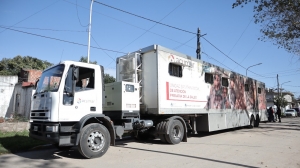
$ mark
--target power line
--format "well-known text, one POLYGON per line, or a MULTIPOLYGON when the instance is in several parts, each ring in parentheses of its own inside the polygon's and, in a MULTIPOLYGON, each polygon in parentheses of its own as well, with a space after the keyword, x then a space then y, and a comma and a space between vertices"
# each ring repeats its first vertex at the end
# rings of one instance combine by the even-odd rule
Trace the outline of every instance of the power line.
POLYGON ((209 41, 204 37, 202 37, 202 38, 217 50, 225 56, 231 60, 238 65, 245 69, 246 69, 246 68, 238 63, 230 57, 228 56, 222 51, 209 41))
POLYGON ((273 72, 265 73, 265 75, 268 74, 276 74, 281 73, 279 74, 284 73, 289 73, 293 72, 300 71, 300 69, 296 68, 298 69, 292 69, 281 71, 277 71, 273 72))
MULTIPOLYGON (((172 28, 188 33, 195 34, 197 34, 186 30, 185 30, 172 26, 159 22, 155 21, 151 19, 146 18, 132 13, 119 9, 105 4, 95 1, 97 3, 120 11, 137 17, 153 22, 159 24, 172 28)), ((86 45, 74 42, 72 42, 55 38, 39 35, 31 33, 20 31, 12 29, 9 29, 16 31, 29 34, 38 36, 46 38, 48 38, 56 40, 70 43, 84 46, 88 46, 86 45)), ((207 38, 201 37, 203 38, 211 45, 220 52, 234 62, 245 69, 247 69, 241 65, 234 60, 228 56, 214 45, 206 39, 207 38)), ((92 48, 95 48, 103 50, 115 52, 120 53, 124 53, 122 52, 121 52, 110 50, 105 49, 101 48, 93 47, 92 45, 92 48)), ((255 73, 249 70, 249 72, 251 72, 259 76, 261 76, 267 78, 276 78, 274 77, 266 77, 255 73)), ((65 1, 69 3, 71 2, 65 1)), ((77 4, 76 5, 77 7, 77 4)))
POLYGON ((256 42, 247 54, 242 60, 240 63, 242 63, 249 55, 255 47, 258 42, 258 39, 256 42))
POLYGON ((86 27, 90 25, 88 23, 86 26, 82 24, 78 14, 77 1, 77 0, 76 1, 76 8, 77 18, 79 22, 82 27, 86 27))
MULTIPOLYGON (((139 36, 132 41, 124 47, 123 48, 118 51, 120 51, 127 47, 128 46, 133 43, 144 35, 148 32, 150 31, 148 30, 150 30, 157 25, 157 23, 155 24, 144 32, 144 33, 139 36)), ((186 1, 187 0, 185 0, 182 2, 177 6, 170 12, 162 18, 159 22, 163 20, 164 19, 174 11, 186 1)))
MULTIPOLYGON (((245 67, 238 63, 230 57, 227 55, 222 51, 214 45, 204 37, 202 35, 202 38, 215 48, 217 50, 232 61, 241 67, 245 69, 247 69, 245 67)), ((256 73, 252 71, 248 70, 249 72, 253 72, 252 73, 265 78, 277 78, 275 77, 267 77, 256 73)))
POLYGON ((130 15, 132 15, 136 17, 142 18, 142 19, 150 21, 161 25, 175 29, 188 33, 193 34, 197 34, 193 32, 192 32, 179 28, 169 25, 163 23, 150 19, 146 18, 142 16, 131 13, 115 7, 110 6, 106 4, 96 1, 94 1, 94 2, 110 8, 120 11, 124 13, 126 13, 130 15))
MULTIPOLYGON (((20 21, 11 26, 10 27, 14 26, 26 20, 31 17, 44 10, 48 8, 53 5, 59 1, 61 0, 58 0, 53 3, 40 10, 29 16, 24 19, 23 19, 20 21)), ((4 30, 0 32, 1 33, 7 30, 7 28, 5 29, 4 30)))
MULTIPOLYGON (((142 30, 145 31, 147 31, 147 29, 142 28, 132 24, 119 19, 115 18, 99 12, 94 10, 93 11, 93 12, 104 16, 112 19, 123 23, 142 30)), ((159 34, 151 31, 148 31, 148 32, 158 36, 169 40, 180 44, 184 44, 183 43, 170 38, 159 34)), ((64 1, 73 5, 76 5, 75 3, 70 2, 66 0, 64 0, 64 1)), ((84 9, 88 10, 90 9, 79 5, 76 6, 78 6, 84 9)), ((193 49, 195 48, 188 45, 184 45, 193 49)))
MULTIPOLYGON (((113 9, 129 14, 146 20, 157 23, 158 24, 159 24, 172 28, 185 32, 193 34, 197 34, 186 30, 185 30, 172 26, 150 19, 134 14, 123 10, 115 7, 110 6, 106 4, 96 1, 93 1, 104 6, 106 6, 113 9)), ((245 69, 246 69, 246 68, 237 62, 227 55, 222 51, 206 39, 205 37, 201 36, 203 38, 211 45, 220 52, 235 63, 245 69)), ((249 70, 249 72, 253 72, 252 73, 265 78, 276 78, 274 77, 268 77, 261 75, 249 70)))
MULTIPOLYGON (((256 42, 247 54, 242 60, 240 63, 242 63, 249 55, 255 47, 258 42, 258 39, 256 42)), ((237 68, 237 67, 238 66, 234 67, 237 68)))
POLYGON ((65 32, 85 32, 87 31, 73 30, 64 30, 52 29, 38 28, 25 27, 11 26, 0 25, 0 26, 8 28, 13 28, 26 29, 39 30, 46 31, 50 31, 65 32))
MULTIPOLYGON (((103 50, 102 50, 104 53, 114 61, 116 60, 108 54, 103 50)), ((95 37, 91 36, 94 41, 98 46, 99 48, 100 46, 94 38, 95 37)))
MULTIPOLYGON (((172 26, 156 21, 155 21, 151 19, 146 18, 142 16, 131 13, 115 7, 113 7, 109 5, 96 1, 93 1, 104 6, 120 11, 134 16, 137 17, 153 22, 159 24, 175 29, 188 33, 195 34, 197 34, 186 30, 185 30, 172 26)), ((223 52, 210 42, 205 38, 202 35, 202 39, 203 38, 211 45, 220 52, 235 63, 245 69, 246 69, 245 67, 238 63, 223 52)), ((259 76, 267 78, 275 78, 273 77, 268 77, 260 75, 249 70, 249 72, 251 72, 259 76)))
POLYGON ((210 59, 212 59, 219 63, 230 70, 233 71, 233 70, 219 61, 210 56, 204 52, 201 52, 208 57, 210 59))
POLYGON ((193 37, 184 43, 183 43, 176 47, 172 49, 174 49, 174 50, 179 48, 184 45, 186 45, 186 43, 187 43, 194 39, 196 36, 193 36, 193 37))
POLYGON ((287 85, 284 86, 296 87, 300 87, 300 86, 287 85))
POLYGON ((228 54, 228 56, 235 47, 245 32, 248 28, 253 19, 254 18, 252 18, 245 29, 244 30, 237 41, 236 42, 228 54))
POLYGON ((296 73, 296 74, 282 75, 279 77, 283 77, 290 76, 299 75, 300 73, 296 73))
MULTIPOLYGON (((85 46, 86 48, 87 45, 75 42, 64 40, 56 38, 46 36, 32 33, 22 31, 9 28, 7 28, 6 29, 22 33, 36 36, 50 39, 59 41, 69 43, 78 45, 83 46, 85 46)), ((108 49, 106 49, 98 47, 91 46, 91 48, 93 48, 107 51, 119 53, 125 54, 127 53, 112 50, 108 49)), ((5 28, 5 27, 0 26, 1 28, 5 28)))

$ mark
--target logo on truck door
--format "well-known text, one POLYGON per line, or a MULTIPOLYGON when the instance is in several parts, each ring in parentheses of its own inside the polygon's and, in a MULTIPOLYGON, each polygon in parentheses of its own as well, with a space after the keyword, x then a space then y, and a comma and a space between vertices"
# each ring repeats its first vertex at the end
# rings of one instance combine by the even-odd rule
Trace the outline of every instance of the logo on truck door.
POLYGON ((86 103, 93 103, 96 101, 92 100, 84 99, 78 98, 77 100, 77 104, 86 103))
POLYGON ((168 56, 168 60, 171 62, 176 63, 181 65, 186 66, 193 68, 194 67, 194 63, 190 60, 183 58, 175 56, 171 54, 168 56))

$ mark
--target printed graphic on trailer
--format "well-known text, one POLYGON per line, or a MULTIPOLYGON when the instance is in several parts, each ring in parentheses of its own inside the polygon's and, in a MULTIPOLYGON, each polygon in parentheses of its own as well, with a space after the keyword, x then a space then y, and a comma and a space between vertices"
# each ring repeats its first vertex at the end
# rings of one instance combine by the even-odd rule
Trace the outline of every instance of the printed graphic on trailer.
POLYGON ((166 82, 166 99, 168 100, 185 101, 202 102, 207 102, 202 100, 201 100, 199 96, 200 94, 200 89, 199 87, 185 84, 179 84, 170 82, 166 82))

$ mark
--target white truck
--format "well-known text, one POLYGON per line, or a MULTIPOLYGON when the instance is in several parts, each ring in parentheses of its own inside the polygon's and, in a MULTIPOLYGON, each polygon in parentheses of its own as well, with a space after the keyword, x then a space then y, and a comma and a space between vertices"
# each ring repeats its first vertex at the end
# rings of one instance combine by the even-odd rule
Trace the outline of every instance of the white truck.
POLYGON ((245 126, 258 127, 260 121, 267 121, 265 87, 263 83, 217 66, 158 45, 153 45, 116 59, 116 82, 105 84, 103 79, 104 71, 102 66, 74 61, 65 61, 47 69, 43 72, 36 87, 36 91, 32 98, 30 121, 30 137, 50 142, 60 147, 68 147, 77 146, 80 153, 87 158, 100 157, 105 154, 110 145, 114 145, 117 138, 121 138, 126 133, 140 139, 151 138, 159 138, 162 142, 170 144, 177 144, 181 142, 186 142, 188 133, 195 134, 202 131, 214 131, 245 126))

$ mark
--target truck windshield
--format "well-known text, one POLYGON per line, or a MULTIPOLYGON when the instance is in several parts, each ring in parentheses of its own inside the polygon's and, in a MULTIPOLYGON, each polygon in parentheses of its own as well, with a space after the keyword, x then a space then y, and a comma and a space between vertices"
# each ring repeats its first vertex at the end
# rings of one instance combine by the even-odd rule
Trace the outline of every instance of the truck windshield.
POLYGON ((58 90, 61 80, 64 69, 65 66, 61 64, 61 65, 56 66, 43 72, 38 82, 36 90, 36 95, 37 93, 50 92, 55 92, 58 90))

